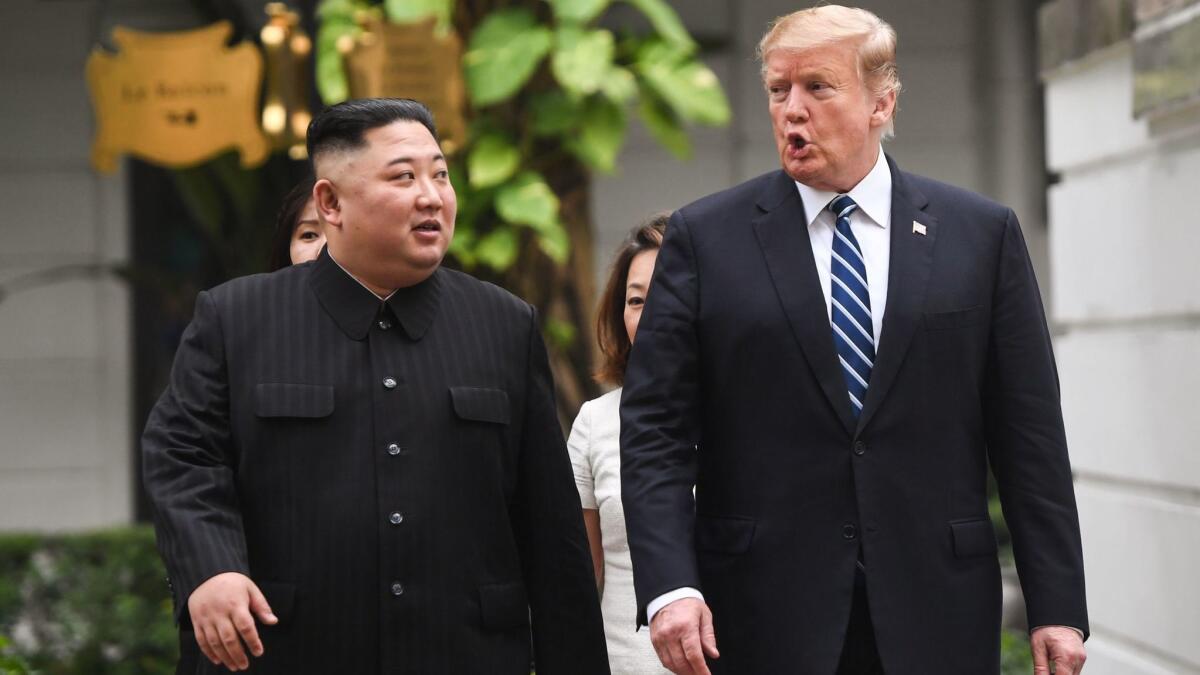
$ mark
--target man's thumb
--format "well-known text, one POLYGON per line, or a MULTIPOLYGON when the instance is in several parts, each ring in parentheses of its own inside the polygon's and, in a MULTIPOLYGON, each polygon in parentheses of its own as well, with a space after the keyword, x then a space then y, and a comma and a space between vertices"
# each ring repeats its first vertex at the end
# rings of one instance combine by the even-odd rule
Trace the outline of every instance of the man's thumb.
POLYGON ((259 618, 263 623, 271 625, 278 623, 278 619, 272 611, 265 597, 257 586, 252 582, 248 582, 248 589, 250 597, 250 611, 259 618))
POLYGON ((711 611, 705 606, 700 618, 700 634, 702 646, 706 655, 711 658, 719 658, 719 653, 716 642, 714 626, 711 611))

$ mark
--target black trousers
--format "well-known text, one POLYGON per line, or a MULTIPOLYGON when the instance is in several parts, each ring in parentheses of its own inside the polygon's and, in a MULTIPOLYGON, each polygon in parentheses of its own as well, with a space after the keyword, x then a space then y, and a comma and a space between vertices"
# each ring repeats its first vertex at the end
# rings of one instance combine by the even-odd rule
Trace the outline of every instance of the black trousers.
POLYGON ((871 621, 865 581, 865 574, 861 566, 856 572, 852 609, 838 669, 836 675, 884 675, 877 649, 873 627, 871 621))

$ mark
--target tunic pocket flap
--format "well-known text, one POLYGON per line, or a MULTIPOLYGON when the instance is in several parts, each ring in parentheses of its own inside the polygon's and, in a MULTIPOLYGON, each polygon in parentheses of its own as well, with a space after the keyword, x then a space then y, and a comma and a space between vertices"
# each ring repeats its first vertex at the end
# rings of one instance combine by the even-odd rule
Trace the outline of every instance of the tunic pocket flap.
POLYGON ((996 554, 998 550, 998 545, 992 524, 989 519, 971 519, 971 520, 950 521, 955 555, 960 558, 996 554))
POLYGON ((482 585, 478 589, 482 624, 489 629, 499 629, 523 627, 529 624, 529 610, 524 587, 520 582, 482 585))
POLYGON ((509 398, 506 392, 502 389, 458 386, 449 388, 454 410, 457 416, 463 419, 501 424, 508 424, 510 420, 509 398))
POLYGON ((734 554, 746 553, 751 544, 756 530, 756 521, 751 518, 736 516, 701 516, 697 515, 694 534, 696 550, 701 551, 734 554))
POLYGON ((328 416, 334 411, 334 387, 326 385, 290 384, 282 383, 265 383, 256 385, 255 394, 255 412, 258 417, 276 417, 319 418, 328 416))

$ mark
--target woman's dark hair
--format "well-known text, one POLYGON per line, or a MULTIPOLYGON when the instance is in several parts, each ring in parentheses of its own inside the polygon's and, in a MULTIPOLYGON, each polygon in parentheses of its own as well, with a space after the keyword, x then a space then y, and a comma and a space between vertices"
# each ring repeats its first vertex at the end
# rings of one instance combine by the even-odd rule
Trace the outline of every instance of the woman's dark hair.
POLYGON ((283 199, 280 209, 277 215, 271 240, 271 248, 269 264, 271 272, 291 265, 290 248, 292 238, 299 223, 304 207, 312 195, 315 179, 310 175, 292 188, 283 199))
POLYGON ((307 150, 311 161, 315 163, 320 155, 329 152, 358 149, 365 145, 364 134, 368 131, 400 121, 417 122, 426 127, 436 141, 438 137, 432 114, 424 104, 416 100, 399 98, 371 98, 350 100, 327 107, 313 118, 307 129, 307 150))
POLYGON ((623 384, 631 346, 624 321, 624 309, 629 270, 633 259, 641 252, 660 248, 670 214, 663 212, 655 215, 630 231, 616 253, 608 279, 599 304, 596 323, 597 337, 602 355, 602 365, 594 377, 600 382, 615 385, 623 384))

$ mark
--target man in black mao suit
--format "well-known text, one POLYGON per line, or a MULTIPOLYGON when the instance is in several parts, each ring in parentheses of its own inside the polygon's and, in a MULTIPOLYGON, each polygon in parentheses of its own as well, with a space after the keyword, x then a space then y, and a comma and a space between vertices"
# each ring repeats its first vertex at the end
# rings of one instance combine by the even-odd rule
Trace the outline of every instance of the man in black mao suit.
POLYGON ((880 150, 896 105, 895 32, 869 11, 827 5, 780 18, 760 43, 764 78, 782 169, 681 208, 670 221, 626 377, 621 414, 623 498, 640 613, 663 663, 677 673, 917 674, 998 672, 1001 591, 995 534, 987 514, 986 478, 989 461, 997 479, 1026 601, 1036 664, 1057 663, 1058 673, 1079 673, 1088 629, 1080 538, 1051 344, 1032 268, 1014 212, 977 195, 899 170, 880 150))
POLYGON ((335 673, 529 673, 531 641, 539 673, 608 673, 601 617, 571 470, 556 415, 547 359, 533 308, 503 290, 439 266, 453 233, 457 203, 428 109, 413 100, 377 99, 340 103, 314 118, 307 143, 317 176, 314 196, 329 242, 317 261, 235 280, 198 295, 194 320, 181 341, 168 388, 150 416, 143 439, 145 485, 155 507, 159 544, 173 583, 184 655, 178 672, 335 673))

